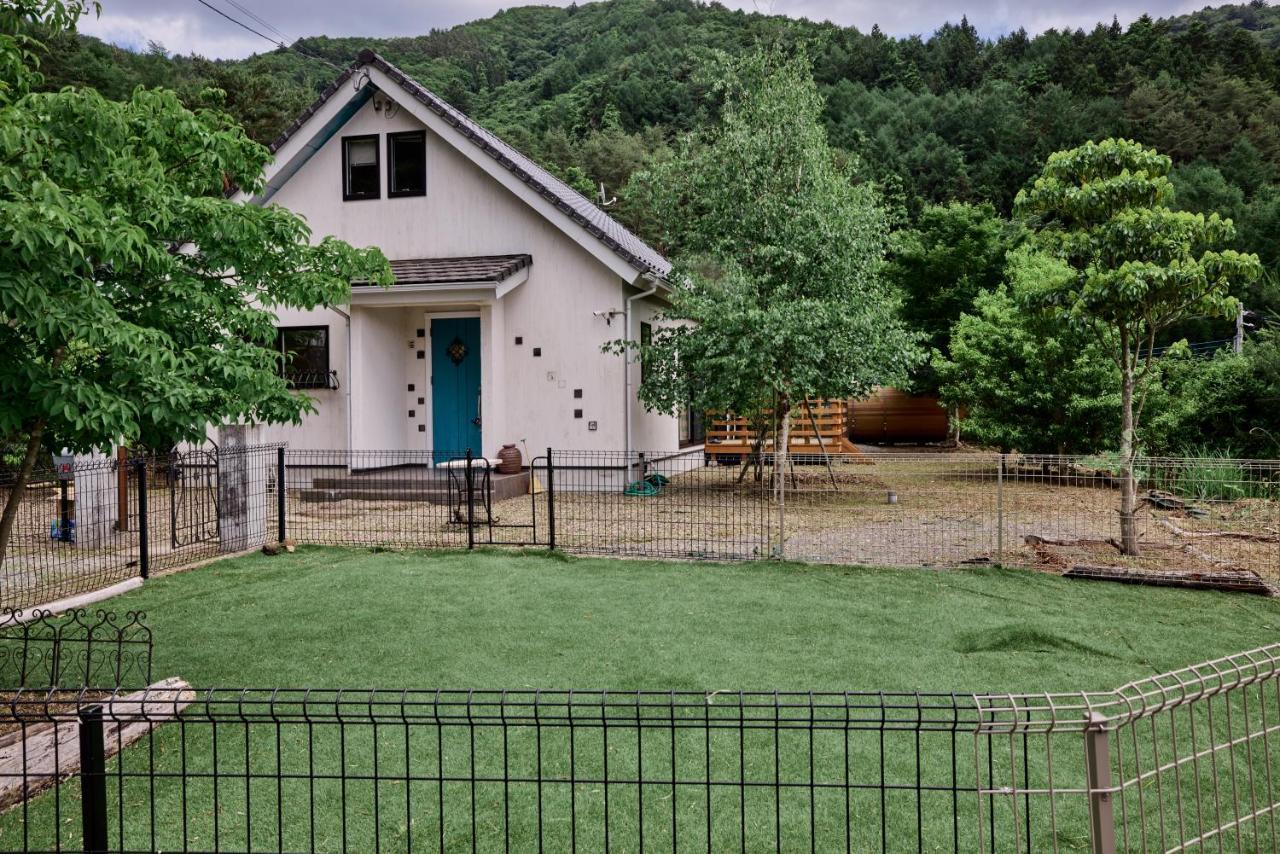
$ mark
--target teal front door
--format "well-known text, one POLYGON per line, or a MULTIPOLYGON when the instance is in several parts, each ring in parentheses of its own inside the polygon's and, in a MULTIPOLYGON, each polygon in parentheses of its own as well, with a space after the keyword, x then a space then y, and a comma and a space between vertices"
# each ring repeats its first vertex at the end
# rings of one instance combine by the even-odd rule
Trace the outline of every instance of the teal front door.
POLYGON ((480 399, 481 381, 480 322, 478 318, 443 318, 430 320, 433 450, 451 456, 462 456, 469 448, 476 457, 482 456, 480 399))

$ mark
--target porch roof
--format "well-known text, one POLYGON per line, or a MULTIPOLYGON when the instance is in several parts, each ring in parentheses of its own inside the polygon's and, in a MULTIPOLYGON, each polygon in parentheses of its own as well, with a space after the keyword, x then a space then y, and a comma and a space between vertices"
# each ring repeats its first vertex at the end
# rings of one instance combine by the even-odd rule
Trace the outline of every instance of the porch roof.
MULTIPOLYGON (((527 254, 408 259, 393 260, 389 262, 395 278, 394 287, 405 285, 486 284, 500 283, 531 265, 533 259, 527 254)), ((370 283, 357 281, 352 285, 368 287, 370 283)))
POLYGON ((442 304, 450 302, 485 302, 502 298, 527 280, 532 263, 530 254, 408 259, 393 260, 389 263, 395 278, 392 286, 384 290, 365 281, 352 282, 352 301, 356 304, 375 306, 442 304))

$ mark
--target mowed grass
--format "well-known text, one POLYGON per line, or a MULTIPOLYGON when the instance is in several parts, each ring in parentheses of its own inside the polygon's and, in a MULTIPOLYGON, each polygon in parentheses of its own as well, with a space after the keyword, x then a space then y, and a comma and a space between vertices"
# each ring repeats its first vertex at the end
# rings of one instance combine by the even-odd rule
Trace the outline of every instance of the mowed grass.
MULTIPOLYGON (((110 764, 108 793, 112 845, 129 849, 427 851, 691 850, 977 850, 979 825, 1008 849, 1028 825, 1037 848, 1054 841, 1063 852, 1087 848, 1087 813, 1080 797, 1055 800, 1051 830, 1048 798, 1020 801, 1016 816, 1009 798, 975 798, 975 775, 997 785, 1016 779, 1020 757, 1007 737, 974 739, 973 732, 877 730, 875 699, 859 698, 852 729, 758 726, 739 735, 733 691, 863 691, 946 692, 1103 690, 1165 670, 1275 641, 1280 604, 1249 596, 1133 587, 1002 570, 903 571, 780 564, 715 565, 561 558, 509 552, 397 553, 305 548, 293 555, 245 557, 158 579, 109 604, 116 612, 141 608, 155 631, 155 677, 180 676, 199 687, 575 689, 641 690, 709 692, 705 715, 731 724, 721 729, 698 726, 699 702, 687 727, 670 727, 659 703, 639 728, 619 717, 604 731, 588 707, 574 731, 554 719, 483 726, 382 723, 243 723, 226 707, 216 729, 194 717, 181 727, 169 724, 110 764)), ((0 850, 74 849, 79 843, 79 786, 72 783, 0 818, 0 850)), ((1079 735, 1066 734, 1056 755, 1058 786, 1079 782, 1079 735)), ((1034 773, 1045 748, 1036 740, 1027 758, 1034 773)))
POLYGON ((742 690, 1057 691, 1112 688, 1136 678, 1275 641, 1280 635, 1280 602, 1250 596, 1067 580, 1040 573, 993 569, 922 571, 758 563, 734 565, 571 559, 505 552, 397 553, 304 548, 294 554, 240 558, 161 578, 109 603, 113 611, 143 609, 155 633, 155 676, 180 676, 197 686, 742 690))

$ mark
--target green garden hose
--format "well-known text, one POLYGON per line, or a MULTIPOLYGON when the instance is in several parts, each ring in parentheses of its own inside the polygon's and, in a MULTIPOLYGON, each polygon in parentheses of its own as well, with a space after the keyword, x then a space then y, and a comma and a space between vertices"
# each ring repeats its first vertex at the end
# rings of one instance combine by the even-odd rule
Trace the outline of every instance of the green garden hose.
POLYGON ((649 497, 658 495, 661 491, 659 487, 645 480, 640 480, 628 484, 624 491, 624 495, 632 496, 649 497))

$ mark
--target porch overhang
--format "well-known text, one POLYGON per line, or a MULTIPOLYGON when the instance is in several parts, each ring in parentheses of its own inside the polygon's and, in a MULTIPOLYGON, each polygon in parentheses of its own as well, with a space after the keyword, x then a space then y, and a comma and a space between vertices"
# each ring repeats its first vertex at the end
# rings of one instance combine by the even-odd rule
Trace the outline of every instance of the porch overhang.
POLYGON ((528 279, 532 258, 527 254, 391 260, 390 265, 396 281, 387 289, 364 282, 352 282, 352 305, 409 305, 469 302, 492 302, 502 298, 528 279))

